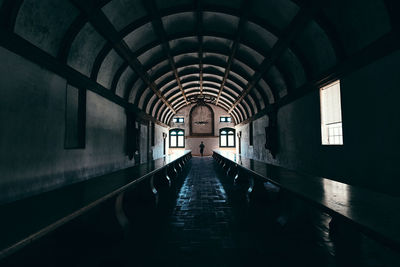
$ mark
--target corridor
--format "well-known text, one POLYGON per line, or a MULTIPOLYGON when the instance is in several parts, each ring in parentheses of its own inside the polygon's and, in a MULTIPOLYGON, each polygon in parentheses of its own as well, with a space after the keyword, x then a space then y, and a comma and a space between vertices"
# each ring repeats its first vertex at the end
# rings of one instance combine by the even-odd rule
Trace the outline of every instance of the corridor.
POLYGON ((138 241, 135 233, 121 245, 111 261, 113 265, 118 263, 122 266, 255 266, 333 266, 333 259, 329 251, 329 244, 324 243, 323 238, 326 232, 316 227, 309 231, 290 229, 283 229, 277 222, 278 208, 272 199, 259 200, 255 202, 250 202, 246 196, 246 185, 234 184, 232 178, 225 175, 211 157, 193 157, 191 161, 191 167, 178 192, 176 201, 172 201, 171 207, 163 207, 169 211, 164 218, 159 218, 157 226, 150 224, 147 229, 138 229, 144 236, 145 241, 138 241), (152 240, 147 240, 152 232, 152 240), (149 246, 142 246, 144 242, 149 246))
POLYGON ((175 192, 159 192, 158 204, 154 205, 151 201, 131 199, 126 209, 132 223, 124 236, 115 230, 108 217, 99 217, 99 212, 90 213, 84 218, 66 225, 45 238, 18 252, 4 262, 4 266, 122 266, 296 266, 334 266, 328 243, 324 242, 325 228, 301 229, 291 226, 287 228, 278 225, 279 205, 273 198, 250 201, 246 194, 246 184, 233 184, 233 177, 227 177, 211 157, 193 157, 185 172, 174 179, 175 192))
POLYGON ((398 102, 400 98, 400 1, 396 0, 168 0, 39 0, 0 0, 0 218, 0 266, 90 267, 115 266, 305 266, 400 267, 400 190, 398 102))

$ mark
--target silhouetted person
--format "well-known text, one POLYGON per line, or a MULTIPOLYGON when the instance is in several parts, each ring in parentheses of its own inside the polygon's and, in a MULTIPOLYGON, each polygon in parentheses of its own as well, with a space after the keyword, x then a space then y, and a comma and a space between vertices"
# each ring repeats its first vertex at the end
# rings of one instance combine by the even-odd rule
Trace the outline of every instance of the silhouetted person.
POLYGON ((203 142, 202 140, 200 146, 199 144, 201 156, 203 156, 204 149, 205 145, 204 146, 203 142))

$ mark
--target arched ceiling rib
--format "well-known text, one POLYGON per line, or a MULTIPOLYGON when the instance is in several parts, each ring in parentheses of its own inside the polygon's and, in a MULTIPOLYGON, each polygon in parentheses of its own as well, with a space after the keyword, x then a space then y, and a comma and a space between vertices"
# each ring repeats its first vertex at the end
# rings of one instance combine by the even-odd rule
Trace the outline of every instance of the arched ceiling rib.
POLYGON ((309 91, 316 86, 331 81, 347 71, 367 63, 398 48, 398 19, 390 0, 336 0, 324 1, 323 7, 318 0, 269 0, 236 1, 202 0, 172 1, 154 0, 103 0, 95 1, 61 0, 55 2, 50 0, 2 0, 0 9, 2 33, 19 44, 14 48, 4 36, 1 44, 70 79, 84 87, 90 84, 90 88, 117 103, 138 108, 164 123, 168 123, 176 111, 188 104, 187 97, 202 94, 215 97, 215 103, 231 113, 237 124, 276 106, 281 106, 309 91), (35 52, 44 55, 47 61, 34 56, 35 52), (27 45, 16 37, 21 37, 32 45, 27 45))

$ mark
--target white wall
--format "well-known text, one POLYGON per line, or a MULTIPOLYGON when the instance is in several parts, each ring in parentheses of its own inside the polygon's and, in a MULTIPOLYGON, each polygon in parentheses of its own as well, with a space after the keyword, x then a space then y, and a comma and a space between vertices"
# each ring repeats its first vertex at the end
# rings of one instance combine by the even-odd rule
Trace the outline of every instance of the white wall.
POLYGON ((220 116, 230 116, 226 111, 219 107, 214 105, 208 105, 213 109, 214 115, 214 136, 189 136, 189 115, 190 111, 194 104, 192 104, 183 108, 177 112, 176 117, 184 117, 184 124, 178 123, 174 123, 172 118, 170 124, 170 129, 180 128, 185 130, 185 148, 169 148, 169 153, 174 153, 174 151, 179 151, 185 149, 192 150, 192 155, 200 155, 199 148, 201 140, 205 144, 205 148, 204 155, 211 155, 214 149, 220 149, 232 151, 235 151, 235 148, 219 148, 219 131, 221 128, 228 127, 234 128, 234 123, 223 123, 219 122, 220 116))
MULTIPOLYGON (((164 156, 163 151, 163 133, 168 134, 168 129, 157 124, 155 126, 155 145, 151 147, 153 155, 153 159, 155 159, 160 158, 164 156)), ((166 151, 168 154, 168 148, 169 144, 168 141, 169 141, 167 136, 166 143, 166 151)))

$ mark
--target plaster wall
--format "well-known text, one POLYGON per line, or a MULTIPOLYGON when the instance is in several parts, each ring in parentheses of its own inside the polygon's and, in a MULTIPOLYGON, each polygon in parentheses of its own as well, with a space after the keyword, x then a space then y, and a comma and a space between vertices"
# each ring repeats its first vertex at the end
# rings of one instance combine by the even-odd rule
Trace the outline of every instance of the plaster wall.
MULTIPOLYGON (((160 158, 164 156, 163 151, 163 133, 168 134, 168 129, 159 125, 155 124, 155 145, 151 147, 153 156, 153 160, 154 159, 160 158)), ((169 146, 168 142, 168 138, 166 138, 166 152, 168 152, 168 146, 169 146)))
POLYGON ((0 121, 2 125, 0 133, 0 203, 14 200, 76 182, 133 165, 135 161, 130 161, 125 154, 126 126, 126 117, 123 108, 88 90, 87 95, 86 126, 86 145, 84 149, 64 149, 66 80, 0 47, 0 57, 3 61, 0 65, 0 121))
POLYGON ((221 116, 230 116, 224 109, 214 105, 208 105, 213 109, 214 115, 214 136, 189 136, 189 125, 190 119, 189 117, 190 111, 194 104, 181 108, 174 117, 184 117, 184 123, 174 123, 172 118, 170 124, 170 129, 180 128, 185 130, 185 148, 169 148, 169 153, 186 149, 188 150, 192 150, 192 155, 200 155, 199 146, 202 140, 205 146, 204 155, 212 155, 212 151, 215 149, 235 151, 235 148, 219 148, 219 131, 221 128, 228 127, 234 128, 234 123, 219 122, 221 116))
POLYGON ((140 163, 143 163, 148 161, 148 126, 143 124, 141 124, 140 131, 140 163))
POLYGON ((320 112, 319 95, 318 90, 280 109, 278 115, 279 150, 275 160, 264 147, 265 141, 264 127, 268 125, 268 117, 264 116, 253 122, 254 128, 254 146, 249 146, 248 125, 236 126, 237 131, 242 131, 242 154, 248 157, 307 173, 317 175, 344 182, 399 196, 400 176, 400 170, 398 166, 400 146, 398 139, 400 127, 398 121, 397 103, 400 96, 398 88, 400 81, 398 70, 400 66, 400 52, 396 52, 353 73, 341 78, 341 93, 344 142, 344 146, 321 146, 320 112))

